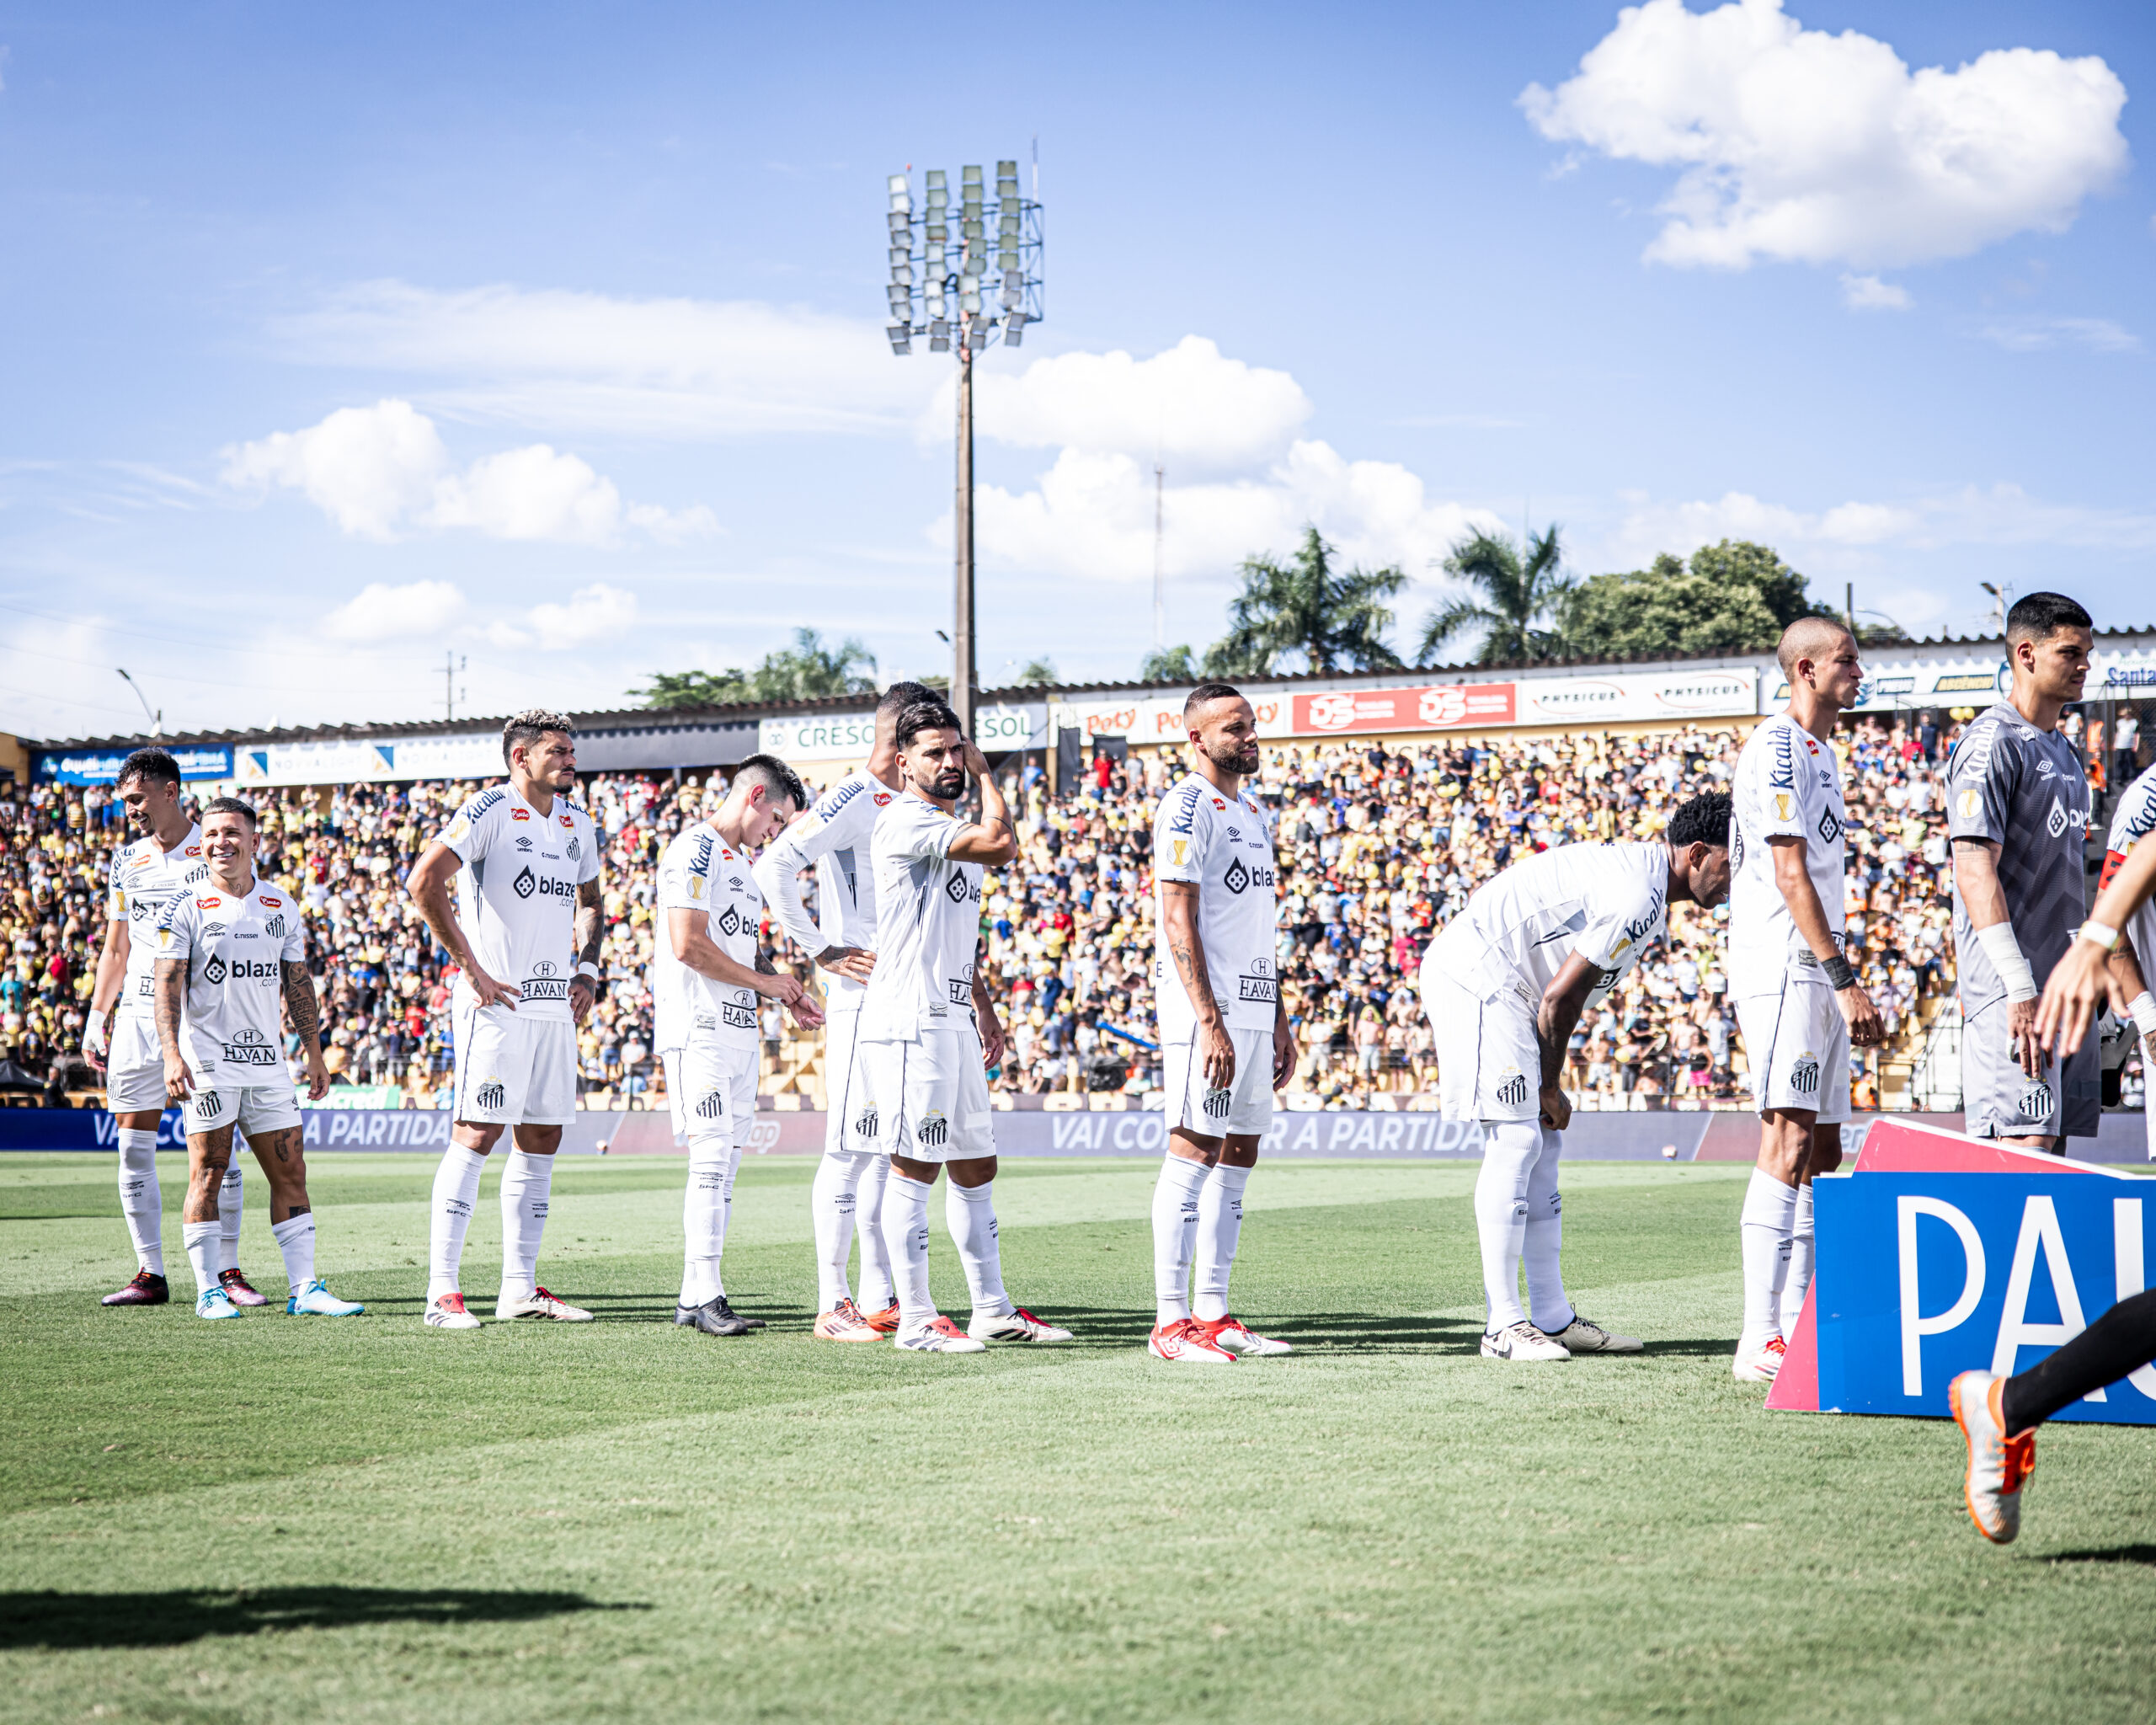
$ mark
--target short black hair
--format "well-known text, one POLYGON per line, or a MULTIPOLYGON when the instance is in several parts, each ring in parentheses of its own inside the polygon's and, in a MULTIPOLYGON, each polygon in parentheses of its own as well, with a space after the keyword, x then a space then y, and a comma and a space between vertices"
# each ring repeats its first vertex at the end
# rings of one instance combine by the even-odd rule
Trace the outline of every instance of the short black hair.
POLYGON ((1239 690, 1223 681, 1214 681, 1199 683, 1187 698, 1184 708, 1186 719, 1198 708, 1215 700, 1242 698, 1239 690))
POLYGON ((2090 615, 2080 604, 2063 594, 2041 590, 2023 596, 2014 604, 2007 616, 2005 634, 2007 640, 2047 640, 2064 628, 2094 628, 2090 615))
POLYGON ((576 734, 573 722, 565 715, 546 709, 532 708, 520 713, 504 723, 502 749, 505 766, 513 763, 513 749, 520 744, 529 747, 547 734, 560 734, 573 739, 576 734))
POLYGON ((901 714, 909 708, 921 702, 938 699, 934 692, 921 683, 900 680, 893 683, 883 694, 878 703, 877 711, 878 718, 901 714))
POLYGON ((962 729, 954 711, 942 701, 932 697, 914 702, 899 714, 894 739, 900 748, 908 747, 921 732, 932 729, 962 729))
POLYGON ((259 817, 253 807, 243 799, 227 795, 213 798, 201 811, 199 824, 216 814, 235 814, 243 816, 251 825, 259 828, 259 817))
POLYGON ((1698 842, 1716 847, 1728 847, 1733 803, 1730 794, 1721 791, 1699 793, 1678 806, 1670 817, 1665 830, 1666 841, 1679 851, 1698 842))
POLYGON ((791 799, 797 810, 807 809, 809 800, 801 779, 787 763, 775 756, 760 753, 745 757, 734 770, 733 785, 735 789, 743 788, 744 779, 748 785, 763 784, 771 797, 791 799))
POLYGON ((147 746, 133 750, 123 761, 115 779, 115 790, 125 786, 132 779, 142 779, 147 786, 163 782, 178 788, 182 782, 182 774, 173 757, 162 747, 147 746))

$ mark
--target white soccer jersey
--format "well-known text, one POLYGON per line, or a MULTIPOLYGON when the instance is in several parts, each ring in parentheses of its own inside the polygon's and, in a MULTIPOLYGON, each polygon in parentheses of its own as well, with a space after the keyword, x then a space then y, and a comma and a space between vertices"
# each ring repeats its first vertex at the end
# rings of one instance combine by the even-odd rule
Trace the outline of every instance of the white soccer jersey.
POLYGON ((655 935, 652 980, 657 1045, 661 1053, 679 1050, 692 1043, 753 1052, 757 1045, 759 996, 752 987, 724 985, 695 970, 674 956, 668 914, 675 910, 703 913, 707 935, 728 958, 754 969, 763 902, 745 856, 728 845, 710 824, 699 821, 673 840, 662 854, 659 868, 659 925, 655 935))
POLYGON ((157 953, 156 932, 165 907, 188 886, 206 877, 200 827, 193 825, 179 847, 168 852, 150 836, 120 848, 110 864, 106 896, 108 919, 127 923, 130 939, 129 954, 114 1018, 151 1017, 157 953))
POLYGON ((1818 976, 1817 960, 1797 930, 1775 881, 1771 837, 1796 836, 1804 839, 1806 868, 1838 951, 1844 943, 1845 812, 1840 766, 1837 753, 1785 713, 1769 718, 1753 730, 1740 754, 1732 786, 1729 971, 1732 995, 1740 996, 1777 991, 1792 970, 1818 976))
POLYGON ((1598 970, 1588 1004, 1598 1003, 1666 929, 1669 855, 1664 843, 1651 841, 1573 844, 1555 847, 1513 863, 1479 889, 1433 943, 1423 961, 1483 1000, 1508 990, 1537 1004, 1571 956, 1582 953, 1598 970))
MULTIPOLYGON (((464 863, 457 877, 458 917, 481 968, 498 982, 515 985, 520 993, 513 1016, 524 1022, 574 1019, 568 994, 575 969, 574 922, 578 886, 597 879, 600 870, 596 832, 589 814, 558 795, 543 817, 510 787, 502 784, 471 797, 437 838, 464 863)), ((506 1005, 485 1008, 486 1012, 512 1016, 506 1005)), ((460 994, 469 991, 462 976, 456 985, 460 994)))
POLYGON ((181 1045, 188 1065, 200 1081, 211 1085, 258 1086, 277 1083, 282 1076, 281 1028, 282 964, 305 959, 305 935, 297 907, 282 889, 258 879, 247 895, 227 894, 205 880, 168 902, 152 945, 157 959, 185 964, 181 1045))
MULTIPOLYGON (((862 768, 843 777, 767 846, 754 865, 756 883, 788 937, 812 957, 829 946, 842 945, 873 952, 877 939, 877 894, 869 845, 878 816, 898 795, 862 768), (816 870, 818 908, 813 918, 803 902, 798 875, 812 864, 816 870)), ((868 985, 838 974, 826 981, 831 1011, 857 1010, 868 985)))
MULTIPOLYGON (((1248 796, 1227 797, 1207 778, 1193 772, 1171 788, 1157 807, 1154 823, 1153 857, 1155 881, 1190 884, 1198 887, 1198 930, 1215 1001, 1230 1029, 1272 1029, 1278 1010, 1276 870, 1269 833, 1262 810, 1248 796)), ((1163 1042, 1186 1042, 1194 1035, 1197 1015, 1170 953, 1165 903, 1156 903, 1156 1004, 1158 1028, 1163 1042)))
POLYGON ((878 959, 863 1002, 861 1035, 869 1040, 913 1039, 928 1031, 969 1023, 982 898, 982 865, 950 859, 947 850, 963 824, 917 794, 895 795, 875 824, 871 848, 876 889, 878 959))
MULTIPOLYGON (((2156 765, 2133 779, 2121 798, 2107 836, 2106 854, 2100 886, 2107 886, 2132 847, 2156 829, 2156 765)), ((2122 932, 2131 943, 2146 980, 2156 985, 2156 897, 2153 897, 2128 918, 2122 932)))

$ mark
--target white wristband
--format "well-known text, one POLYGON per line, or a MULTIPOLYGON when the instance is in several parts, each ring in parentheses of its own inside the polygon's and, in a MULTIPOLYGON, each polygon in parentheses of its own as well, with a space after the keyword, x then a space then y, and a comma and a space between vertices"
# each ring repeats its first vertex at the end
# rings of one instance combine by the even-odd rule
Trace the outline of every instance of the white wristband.
POLYGON ((2107 953, 2115 948, 2119 940, 2119 930, 2090 918, 2083 924, 2078 932, 2079 938, 2089 941, 2107 953))
POLYGON ((583 979, 596 981, 600 975, 600 970, 595 961, 584 959, 577 964, 577 975, 583 979))
POLYGON ((2156 996, 2145 990, 2129 1004, 2128 1012, 2141 1035, 2146 1039, 2156 1039, 2156 996))
POLYGON ((2016 1002, 2036 998, 2039 993, 2030 967, 2019 947, 2010 921, 2004 921, 1975 930, 1976 936, 2007 991, 2009 1001, 2016 1002))
POLYGON ((84 1047, 90 1049, 102 1049, 105 1043, 108 1014, 105 1010, 92 1007, 86 1013, 83 1040, 84 1047))

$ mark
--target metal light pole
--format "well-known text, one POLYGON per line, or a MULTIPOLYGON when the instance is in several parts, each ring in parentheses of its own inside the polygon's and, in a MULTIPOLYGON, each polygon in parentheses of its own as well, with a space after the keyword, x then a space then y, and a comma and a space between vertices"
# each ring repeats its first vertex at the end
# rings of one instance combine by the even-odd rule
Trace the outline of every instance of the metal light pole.
POLYGON ((916 211, 908 175, 889 177, 889 336, 894 355, 909 355, 915 336, 928 337, 931 351, 958 354, 957 453, 954 504, 954 626, 951 703, 967 735, 972 738, 976 676, 974 522, 973 398, 974 358, 1000 337, 1006 347, 1019 347, 1025 327, 1043 316, 1040 269, 1043 243, 1040 205, 1019 191, 1017 162, 997 162, 995 198, 986 198, 982 169, 975 164, 962 168, 955 216, 946 171, 927 170, 921 207, 916 211), (985 284, 1000 278, 998 286, 985 294, 985 284))

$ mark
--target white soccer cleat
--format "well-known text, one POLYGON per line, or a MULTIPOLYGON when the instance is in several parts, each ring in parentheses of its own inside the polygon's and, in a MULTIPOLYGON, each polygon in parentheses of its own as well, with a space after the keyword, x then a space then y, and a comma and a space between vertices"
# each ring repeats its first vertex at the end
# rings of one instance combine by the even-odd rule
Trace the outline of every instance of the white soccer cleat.
POLYGON ((986 1352, 986 1343, 962 1332, 948 1316, 940 1315, 921 1330, 909 1334, 902 1332, 894 1338, 894 1347, 901 1350, 958 1354, 986 1352))
POLYGON ((241 1312, 221 1286, 214 1286, 199 1294, 195 1305, 195 1312, 198 1318, 211 1321, 237 1318, 241 1312))
POLYGON ((1022 1307, 1006 1314, 974 1312, 965 1332, 971 1338, 982 1342, 1063 1342, 1073 1339, 1071 1332, 1047 1323, 1022 1307))
POLYGON ((428 1327, 458 1331, 476 1329, 481 1327, 481 1321, 467 1311, 462 1293, 449 1293, 430 1302, 424 1315, 424 1322, 428 1327))
POLYGON ((2011 1543, 2019 1534, 2022 1487, 2035 1467, 2034 1429, 2010 1436, 2004 1429, 2001 1392, 2004 1380, 1987 1371, 1972 1370, 1957 1375, 1949 1385, 1950 1407, 1967 1442, 1968 1457, 1964 1500, 1978 1531, 1988 1541, 2000 1544, 2011 1543))
POLYGON ((570 1322, 592 1322, 593 1313, 558 1299, 542 1287, 536 1287, 529 1296, 498 1299, 495 1317, 499 1322, 531 1318, 570 1322))
POLYGON ((1213 1338, 1209 1327, 1199 1320, 1185 1318, 1166 1325, 1155 1327, 1150 1336, 1147 1350, 1155 1357, 1171 1363, 1216 1365, 1237 1364, 1236 1357, 1218 1345, 1213 1338))
POLYGON ((1639 1338, 1606 1331, 1603 1327, 1575 1312, 1572 1323, 1553 1338, 1573 1354, 1590 1353, 1625 1354, 1643 1352, 1643 1343, 1639 1338))
POLYGON ((1521 1361, 1556 1361, 1569 1359, 1572 1353, 1564 1344, 1534 1327, 1531 1323, 1523 1320, 1495 1332, 1483 1335, 1480 1351, 1483 1357, 1521 1361))
POLYGON ((1239 1356, 1271 1356, 1285 1354, 1292 1351, 1291 1344, 1283 1340, 1258 1335, 1230 1314, 1216 1320, 1197 1320, 1203 1325, 1213 1344, 1223 1350, 1239 1356))
POLYGON ((1778 1335, 1758 1348, 1748 1354, 1740 1352, 1732 1361, 1732 1375, 1740 1382, 1774 1382, 1787 1351, 1783 1339, 1778 1335))
POLYGON ((360 1315, 365 1311, 364 1304, 341 1300, 331 1294, 322 1279, 318 1278, 288 1299, 287 1315, 312 1315, 341 1316, 360 1315))

